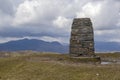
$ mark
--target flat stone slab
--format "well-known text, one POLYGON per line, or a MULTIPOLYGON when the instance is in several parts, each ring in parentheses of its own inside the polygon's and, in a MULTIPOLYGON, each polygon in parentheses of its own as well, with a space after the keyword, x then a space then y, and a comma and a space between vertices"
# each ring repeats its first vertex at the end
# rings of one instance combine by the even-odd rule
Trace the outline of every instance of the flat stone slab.
POLYGON ((70 57, 71 61, 76 62, 89 63, 101 63, 101 60, 99 56, 94 56, 96 57, 70 57))

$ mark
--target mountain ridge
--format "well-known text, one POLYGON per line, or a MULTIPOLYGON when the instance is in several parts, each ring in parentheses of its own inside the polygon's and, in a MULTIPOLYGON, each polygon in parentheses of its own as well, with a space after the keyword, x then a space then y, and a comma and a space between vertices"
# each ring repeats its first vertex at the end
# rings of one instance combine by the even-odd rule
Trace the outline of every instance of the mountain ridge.
MULTIPOLYGON (((30 50, 34 51, 47 52, 53 52, 64 53, 68 53, 69 51, 69 44, 66 45, 65 43, 65 45, 60 43, 56 41, 50 42, 45 41, 36 39, 26 39, 25 37, 25 39, 10 41, 5 43, 1 43, 0 46, 0 51, 17 51, 30 50)), ((114 42, 101 42, 95 41, 95 52, 119 52, 120 50, 120 43, 114 42)))
POLYGON ((11 41, 4 43, 0 44, 0 51, 13 51, 28 50, 38 51, 47 52, 55 52, 64 53, 69 52, 66 50, 68 50, 66 46, 63 45, 58 42, 55 41, 51 42, 47 42, 42 40, 32 39, 20 39, 22 40, 11 41))
POLYGON ((120 52, 120 43, 118 42, 104 42, 96 41, 95 44, 95 51, 98 52, 120 52))

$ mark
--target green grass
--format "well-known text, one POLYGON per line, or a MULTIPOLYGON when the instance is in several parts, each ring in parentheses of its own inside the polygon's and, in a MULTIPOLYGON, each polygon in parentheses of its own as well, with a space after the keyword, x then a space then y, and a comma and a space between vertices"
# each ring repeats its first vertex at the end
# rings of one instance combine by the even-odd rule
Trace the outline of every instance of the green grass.
POLYGON ((32 55, 16 56, 8 57, 4 58, 0 58, 0 80, 120 80, 120 65, 118 64, 100 65, 101 64, 94 65, 90 64, 76 63, 69 61, 70 60, 68 55, 54 54, 30 54, 32 55))

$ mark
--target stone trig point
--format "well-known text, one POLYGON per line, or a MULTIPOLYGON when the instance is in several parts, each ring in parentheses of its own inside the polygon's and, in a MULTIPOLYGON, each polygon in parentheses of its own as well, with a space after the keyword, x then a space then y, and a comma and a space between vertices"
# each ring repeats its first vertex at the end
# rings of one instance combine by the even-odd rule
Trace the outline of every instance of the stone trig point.
POLYGON ((71 32, 70 45, 70 56, 73 57, 94 57, 95 56, 94 49, 94 34, 91 20, 89 19, 91 18, 76 18, 73 20, 71 32))

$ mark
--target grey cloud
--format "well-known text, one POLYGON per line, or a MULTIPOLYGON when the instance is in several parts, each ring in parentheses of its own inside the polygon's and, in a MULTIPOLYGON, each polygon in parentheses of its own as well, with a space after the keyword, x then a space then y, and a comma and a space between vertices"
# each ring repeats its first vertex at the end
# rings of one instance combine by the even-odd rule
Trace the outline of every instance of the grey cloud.
MULTIPOLYGON (((100 12, 97 16, 96 13, 94 16, 96 17, 90 16, 91 17, 94 23, 94 29, 95 31, 100 30, 100 31, 105 30, 113 30, 115 29, 120 30, 120 28, 117 26, 116 25, 119 19, 120 19, 120 15, 118 15, 120 9, 119 0, 50 0, 52 1, 46 0, 5 0, 0 0, 0 10, 2 13, 1 15, 0 13, 0 17, 3 18, 8 18, 7 15, 9 15, 10 19, 11 20, 5 21, 2 23, 5 25, 1 25, 0 28, 0 36, 5 37, 24 37, 28 36, 33 37, 39 37, 48 36, 57 38, 60 37, 64 39, 69 41, 68 38, 69 40, 70 33, 71 23, 62 23, 65 24, 70 24, 60 27, 58 26, 53 24, 53 23, 58 17, 62 17, 68 20, 71 20, 71 22, 73 18, 77 17, 76 13, 83 12, 84 14, 85 10, 82 11, 83 6, 84 6, 88 3, 92 3, 92 5, 95 9, 95 4, 102 4, 100 12), (4 14, 5 17, 1 17, 4 14), (22 6, 23 6, 21 9, 19 8, 22 6), (26 3, 24 2, 27 1, 26 3), (14 25, 12 24, 15 23, 14 25), (19 23, 20 21, 20 25, 19 23)), ((112 37, 110 36, 115 36, 114 32, 113 34, 108 34, 96 35, 95 33, 95 40, 105 40, 113 38, 119 38, 117 37, 112 37)), ((89 12, 85 14, 89 14, 89 12)), ((88 15, 87 17, 89 17, 88 15)), ((1 21, 2 19, 0 20, 1 21)))
POLYGON ((41 37, 45 36, 56 37, 67 37, 70 35, 65 33, 67 32, 62 32, 61 34, 61 31, 57 31, 57 33, 55 29, 55 31, 51 30, 51 32, 49 28, 48 30, 46 29, 48 31, 44 31, 46 30, 41 28, 42 27, 35 27, 37 28, 33 27, 28 27, 24 26, 25 28, 24 29, 22 28, 8 27, 3 28, 0 32, 0 36, 3 37, 16 37, 17 38, 29 36, 30 37, 41 37))
POLYGON ((102 4, 101 11, 99 15, 97 17, 96 15, 95 21, 94 25, 95 23, 95 29, 109 29, 107 30, 111 29, 115 29, 116 27, 116 29, 120 29, 120 28, 118 28, 117 23, 118 23, 120 18, 119 11, 120 7, 120 3, 117 2, 113 0, 108 1, 110 0, 106 1, 105 0, 102 4))
POLYGON ((9 0, 0 0, 0 10, 5 14, 13 15, 14 14, 14 10, 12 2, 9 0))

